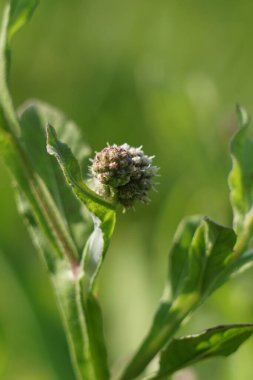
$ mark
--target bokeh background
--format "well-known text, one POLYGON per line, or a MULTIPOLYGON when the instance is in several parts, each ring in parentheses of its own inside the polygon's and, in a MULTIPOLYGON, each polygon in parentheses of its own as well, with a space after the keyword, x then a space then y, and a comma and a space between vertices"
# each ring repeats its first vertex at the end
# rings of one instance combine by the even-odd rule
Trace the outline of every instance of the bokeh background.
MULTIPOLYGON (((101 149, 107 142, 121 144, 125 142, 135 146, 143 145, 147 154, 156 156, 155 163, 161 167, 159 191, 153 194, 150 206, 141 205, 123 215, 119 214, 117 228, 100 279, 100 296, 104 311, 105 332, 108 342, 110 361, 113 365, 121 365, 135 349, 148 328, 165 283, 168 250, 177 225, 184 216, 199 213, 208 215, 220 223, 231 225, 231 213, 228 194, 227 177, 231 165, 228 150, 228 142, 236 127, 235 102, 242 103, 253 115, 253 68, 252 25, 253 3, 247 0, 200 0, 127 0, 43 0, 30 23, 16 37, 13 46, 12 92, 17 106, 29 98, 38 98, 61 108, 81 126, 86 140, 95 151, 101 149)), ((0 165, 0 380, 74 380, 64 335, 50 284, 24 226, 17 212, 9 178, 4 167, 0 165)), ((184 328, 184 332, 194 332, 218 324, 246 322, 253 322, 253 271, 250 270, 215 293, 184 328)), ((230 359, 215 359, 194 367, 183 379, 252 380, 253 343, 251 339, 230 359)), ((0 0, 0 11, 4 3, 0 0)))

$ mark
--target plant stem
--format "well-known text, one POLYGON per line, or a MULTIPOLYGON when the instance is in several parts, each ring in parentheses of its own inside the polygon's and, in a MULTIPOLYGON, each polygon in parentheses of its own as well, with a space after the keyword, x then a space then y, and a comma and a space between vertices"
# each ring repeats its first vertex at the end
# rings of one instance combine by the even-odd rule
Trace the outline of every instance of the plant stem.
POLYGON ((241 256, 241 255, 247 248, 250 239, 253 233, 253 210, 251 210, 245 219, 244 228, 242 232, 238 237, 235 246, 234 245, 233 255, 231 255, 229 262, 234 262, 237 258, 241 256))
MULTIPOLYGON (((174 336, 176 332, 185 318, 195 307, 198 304, 199 298, 196 294, 190 294, 187 296, 179 296, 173 303, 168 313, 168 317, 164 319, 163 325, 158 330, 154 330, 152 327, 146 338, 120 378, 120 380, 131 380, 138 376, 145 368, 158 352, 162 349, 164 345, 169 343, 170 339, 174 336)), ((245 221, 245 226, 243 232, 238 236, 237 241, 234 247, 233 253, 228 261, 227 265, 234 263, 246 249, 253 232, 253 210, 248 215, 245 221)))
POLYGON ((94 371, 89 346, 89 340, 86 329, 84 312, 81 300, 82 295, 79 277, 79 263, 74 251, 69 243, 69 240, 56 217, 50 203, 39 182, 26 155, 18 141, 10 132, 4 131, 4 155, 14 179, 26 197, 39 225, 50 243, 50 251, 48 256, 44 253, 44 257, 53 280, 53 284, 57 295, 58 303, 62 316, 67 337, 69 344, 72 360, 78 380, 97 380, 94 371))
POLYGON ((199 300, 199 295, 196 293, 191 293, 187 295, 180 296, 174 301, 168 313, 167 318, 164 319, 163 326, 158 328, 160 329, 155 331, 152 327, 146 338, 120 378, 120 380, 129 380, 133 379, 139 375, 145 368, 154 357, 161 349, 165 344, 169 342, 176 332, 185 318, 191 311, 195 307, 199 300))
POLYGON ((57 297, 69 345, 73 365, 75 370, 76 376, 78 380, 97 380, 95 374, 90 351, 88 335, 86 326, 84 310, 82 304, 82 296, 80 282, 78 276, 74 276, 71 267, 67 262, 62 261, 61 266, 58 268, 57 273, 53 278, 53 282, 57 297))
MULTIPOLYGON (((14 182, 17 188, 20 198, 24 198, 28 205, 25 216, 32 214, 35 223, 29 227, 33 234, 38 227, 43 231, 36 240, 41 249, 52 279, 70 348, 73 363, 78 380, 109 380, 106 365, 98 367, 99 360, 92 354, 98 351, 96 339, 93 339, 91 344, 89 335, 95 335, 92 322, 88 327, 86 319, 92 318, 84 306, 84 289, 82 285, 82 279, 83 275, 77 248, 64 222, 59 214, 49 191, 33 166, 33 161, 29 157, 22 139, 20 123, 14 108, 7 80, 10 66, 9 62, 10 56, 8 30, 12 8, 8 3, 4 15, 3 23, 0 33, 0 142, 1 152, 11 173, 14 182)), ((86 194, 97 204, 114 209, 114 205, 108 203, 94 193, 90 189, 85 187, 86 194)))

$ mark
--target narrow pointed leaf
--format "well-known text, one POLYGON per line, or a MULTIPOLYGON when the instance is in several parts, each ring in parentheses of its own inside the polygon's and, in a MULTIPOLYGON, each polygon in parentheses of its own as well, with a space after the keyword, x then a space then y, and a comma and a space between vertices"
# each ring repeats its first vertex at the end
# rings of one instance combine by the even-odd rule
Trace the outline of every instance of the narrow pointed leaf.
POLYGON ((247 325, 236 325, 220 326, 212 328, 198 334, 183 337, 172 340, 168 347, 161 353, 160 362, 160 368, 157 376, 153 379, 159 379, 166 375, 171 374, 178 370, 187 366, 190 366, 200 361, 217 356, 227 356, 235 352, 243 342, 247 340, 253 333, 253 324, 247 325))

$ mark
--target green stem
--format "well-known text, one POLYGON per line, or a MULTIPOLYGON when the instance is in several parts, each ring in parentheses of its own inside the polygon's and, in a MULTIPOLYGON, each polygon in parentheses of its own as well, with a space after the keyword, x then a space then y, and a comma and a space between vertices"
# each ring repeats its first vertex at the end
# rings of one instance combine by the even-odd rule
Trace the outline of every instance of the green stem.
MULTIPOLYGON (((53 266, 51 272, 60 310, 62 316, 69 345, 72 360, 78 380, 97 380, 91 357, 89 338, 87 331, 85 316, 85 312, 82 299, 83 297, 80 276, 80 265, 60 225, 54 215, 53 211, 36 178, 30 165, 29 161, 16 140, 10 137, 10 142, 15 154, 15 160, 18 165, 18 172, 23 174, 27 181, 24 188, 24 182, 22 179, 22 186, 39 223, 50 242, 55 249, 56 253, 53 266)), ((53 253, 51 251, 49 259, 51 262, 53 253)), ((48 268, 50 268, 50 263, 48 262, 48 268)), ((48 261, 48 257, 44 258, 48 261)))
MULTIPOLYGON (((50 243, 50 251, 48 256, 44 253, 44 257, 51 274, 64 324, 69 344, 72 360, 78 380, 96 380, 89 349, 89 341, 86 329, 84 311, 82 307, 80 285, 78 277, 79 269, 79 263, 66 235, 55 215, 47 198, 34 172, 26 153, 15 136, 7 130, 1 131, 2 135, 2 151, 7 165, 11 172, 13 179, 26 197, 38 223, 50 243)), ((8 126, 8 123, 3 116, 3 120, 8 126)))
MULTIPOLYGON (((173 303, 162 325, 159 329, 154 330, 153 326, 144 341, 120 378, 120 380, 131 380, 138 376, 146 367, 158 352, 162 349, 164 345, 169 343, 170 339, 173 337, 183 321, 197 305, 199 300, 199 298, 196 293, 195 295, 180 297, 173 303)), ((241 255, 244 252, 253 233, 253 211, 248 214, 243 232, 238 237, 233 252, 228 261, 227 265, 234 263, 241 255)))
POLYGON ((237 241, 234 248, 233 254, 230 259, 230 261, 234 261, 244 252, 248 245, 248 243, 253 233, 253 211, 251 211, 247 216, 245 220, 243 232, 238 236, 237 241))
MULTIPOLYGON (((94 335, 91 322, 88 330, 86 318, 89 317, 89 311, 85 310, 83 301, 84 297, 81 282, 80 264, 76 254, 75 247, 72 247, 72 242, 54 211, 50 196, 46 193, 46 189, 40 181, 33 169, 32 165, 27 155, 19 141, 9 128, 5 128, 0 135, 2 150, 6 163, 10 170, 14 180, 18 185, 27 199, 38 224, 44 233, 50 243, 50 248, 48 255, 43 252, 46 263, 51 274, 66 332, 70 349, 72 360, 78 380, 105 380, 109 379, 109 374, 102 365, 98 366, 99 362, 98 355, 95 355, 97 342, 93 338, 91 346, 89 335, 94 335)), ((4 126, 8 126, 8 120, 1 114, 4 126)))
MULTIPOLYGON (((22 144, 20 124, 14 108, 11 95, 8 88, 7 77, 9 70, 9 62, 10 56, 8 36, 8 30, 10 11, 10 5, 8 5, 5 12, 4 19, 0 35, 0 140, 1 152, 21 195, 25 197, 29 204, 29 208, 36 220, 36 225, 40 227, 45 237, 47 251, 42 251, 52 278, 67 337, 76 374, 78 380, 98 380, 95 365, 92 356, 86 321, 87 313, 83 304, 83 292, 81 284, 81 273, 79 260, 76 247, 65 225, 57 213, 52 199, 47 189, 34 170, 31 162, 22 144)), ((107 380, 107 376, 99 377, 99 380, 107 380)), ((92 346, 94 352, 96 341, 92 346)))
POLYGON ((18 122, 16 114, 14 110, 12 99, 10 94, 7 81, 10 68, 8 64, 10 60, 10 52, 7 33, 11 9, 10 8, 10 4, 7 4, 3 15, 3 19, 1 28, 0 33, 0 105, 2 105, 4 115, 8 121, 8 127, 11 132, 16 136, 20 136, 20 126, 18 122))
POLYGON ((164 345, 170 341, 173 337, 180 326, 185 317, 189 314, 199 301, 199 295, 196 293, 192 293, 188 295, 179 296, 172 304, 167 316, 164 320, 162 327, 159 327, 159 330, 155 329, 152 327, 146 338, 120 378, 120 380, 130 380, 136 378, 145 368, 154 357, 161 349, 164 345))
POLYGON ((72 269, 66 261, 62 261, 56 275, 53 278, 53 282, 57 297, 69 345, 73 365, 75 370, 76 376, 78 380, 96 380, 95 372, 93 367, 91 355, 84 311, 82 304, 82 298, 80 282, 78 276, 74 276, 72 269))

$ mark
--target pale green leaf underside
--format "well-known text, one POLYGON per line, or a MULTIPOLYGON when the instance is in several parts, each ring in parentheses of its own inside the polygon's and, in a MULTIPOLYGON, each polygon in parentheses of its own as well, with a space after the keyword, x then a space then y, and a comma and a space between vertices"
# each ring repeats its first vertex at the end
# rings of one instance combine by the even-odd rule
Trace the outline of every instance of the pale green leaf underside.
POLYGON ((251 336, 253 332, 253 324, 247 325, 236 325, 220 326, 209 329, 199 334, 192 335, 176 339, 175 338, 163 352, 162 350, 160 361, 160 368, 158 374, 154 379, 158 379, 166 375, 171 374, 178 370, 187 366, 190 366, 202 360, 218 356, 227 356, 235 352, 243 342, 251 336))

